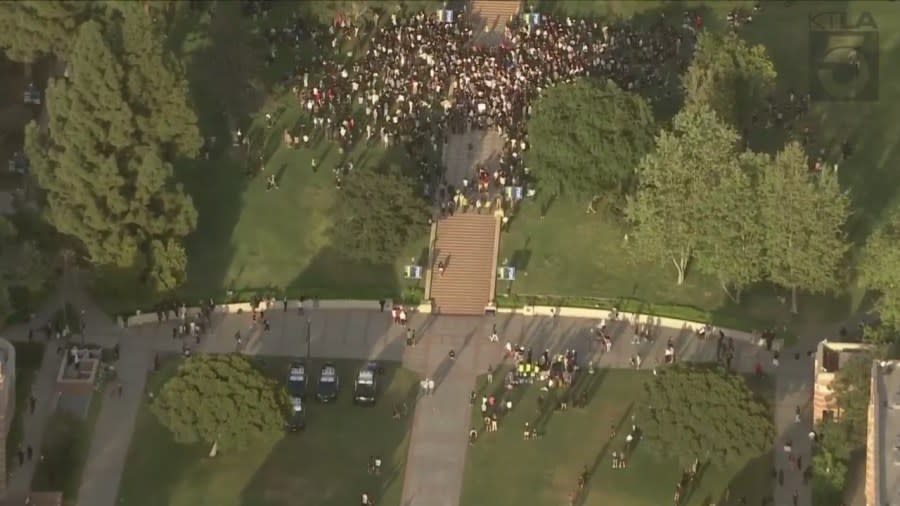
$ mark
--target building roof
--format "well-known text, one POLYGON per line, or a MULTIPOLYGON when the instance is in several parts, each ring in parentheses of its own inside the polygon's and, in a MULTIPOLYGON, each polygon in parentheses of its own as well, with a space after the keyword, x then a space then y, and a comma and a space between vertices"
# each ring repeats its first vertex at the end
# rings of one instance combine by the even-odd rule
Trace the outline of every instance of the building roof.
POLYGON ((873 365, 873 389, 875 446, 875 504, 887 506, 900 506, 900 361, 879 361, 873 365))

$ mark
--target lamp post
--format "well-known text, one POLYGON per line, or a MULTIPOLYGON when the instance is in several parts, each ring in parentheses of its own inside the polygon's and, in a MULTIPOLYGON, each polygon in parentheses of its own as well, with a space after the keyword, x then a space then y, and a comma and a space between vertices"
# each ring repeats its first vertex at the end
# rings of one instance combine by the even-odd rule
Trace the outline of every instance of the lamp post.
POLYGON ((306 320, 306 357, 308 366, 311 362, 311 322, 308 317, 306 320))

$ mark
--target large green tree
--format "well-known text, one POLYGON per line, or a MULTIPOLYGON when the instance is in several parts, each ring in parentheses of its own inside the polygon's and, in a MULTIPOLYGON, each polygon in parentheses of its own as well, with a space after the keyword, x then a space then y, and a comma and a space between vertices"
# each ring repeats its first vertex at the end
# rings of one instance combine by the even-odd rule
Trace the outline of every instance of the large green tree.
POLYGON ((604 191, 615 191, 623 194, 632 188, 636 166, 653 147, 653 139, 656 129, 652 111, 643 98, 636 94, 622 90, 610 81, 599 83, 585 78, 569 84, 564 84, 551 88, 534 104, 528 127, 531 148, 526 153, 526 161, 542 190, 552 195, 566 193, 573 196, 590 198, 604 191))
POLYGON ((355 170, 346 177, 337 197, 334 230, 336 242, 342 253, 354 259, 376 263, 393 263, 401 251, 414 238, 424 233, 429 219, 429 212, 420 187, 417 181, 403 173, 398 166, 392 164, 381 168, 362 168, 355 170))
POLYGON ((125 82, 126 101, 130 104, 134 113, 137 133, 141 141, 147 144, 161 146, 167 158, 183 157, 194 158, 198 153, 203 143, 198 126, 198 118, 189 100, 190 96, 184 66, 165 46, 165 24, 155 19, 152 10, 145 9, 140 2, 114 4, 119 15, 113 17, 120 21, 112 25, 119 30, 121 41, 121 60, 126 77, 125 82))
POLYGON ((766 231, 764 239, 766 272, 771 281, 791 290, 791 311, 797 313, 797 290, 802 289, 815 293, 820 293, 836 287, 839 281, 838 270, 844 261, 849 247, 844 230, 849 210, 849 198, 840 187, 836 177, 830 174, 811 175, 808 168, 807 155, 799 144, 795 142, 787 145, 763 171, 759 180, 758 191, 761 219, 766 231))
POLYGON ((161 423, 171 431, 178 442, 185 443, 205 442, 223 449, 242 448, 259 441, 276 439, 282 434, 289 403, 286 392, 276 381, 263 375, 244 356, 236 354, 198 355, 187 359, 180 365, 176 374, 163 385, 151 404, 151 409, 161 423))
POLYGON ((704 31, 699 34, 693 60, 682 78, 682 83, 687 104, 703 103, 708 105, 725 121, 739 129, 747 125, 753 113, 759 110, 768 96, 773 92, 777 75, 774 65, 767 55, 765 47, 761 45, 751 45, 734 33, 720 33, 709 31, 704 31))
POLYGON ((34 122, 26 128, 26 149, 36 178, 46 195, 45 215, 48 221, 61 232, 76 238, 81 242, 89 260, 98 265, 147 268, 152 264, 158 264, 166 258, 152 258, 151 241, 179 241, 194 229, 197 217, 191 199, 174 180, 174 171, 157 134, 146 131, 145 113, 135 92, 129 92, 129 75, 109 41, 113 39, 100 23, 91 20, 80 26, 69 59, 69 78, 52 80, 47 89, 48 129, 44 133, 34 122))
POLYGON ((754 179, 769 160, 767 156, 745 151, 731 162, 721 165, 713 203, 718 213, 717 219, 712 220, 697 254, 699 270, 718 278, 723 289, 736 303, 740 303, 740 296, 744 287, 763 278, 763 240, 765 228, 760 218, 759 208, 755 193, 754 179))
POLYGON ((708 458, 718 462, 731 461, 737 458, 758 455, 770 450, 775 433, 769 408, 748 387, 743 377, 730 374, 720 368, 699 367, 679 365, 663 368, 646 383, 646 406, 636 423, 643 431, 649 446, 659 453, 689 461, 708 458))
POLYGON ((79 24, 87 19, 95 2, 86 1, 35 0, 0 1, 0 47, 12 61, 32 62, 42 56, 53 55, 64 59, 68 56, 79 24))
POLYGON ((862 257, 859 263, 860 279, 866 288, 878 292, 879 296, 877 304, 877 308, 883 323, 893 328, 900 328, 900 246, 900 209, 892 212, 883 225, 874 231, 868 239, 864 248, 862 257))
MULTIPOLYGON (((672 129, 663 131, 657 136, 654 150, 643 158, 637 169, 638 184, 637 192, 628 202, 626 213, 634 228, 635 249, 642 254, 662 259, 673 264, 676 270, 678 285, 683 283, 690 262, 696 253, 708 243, 708 235, 713 229, 722 227, 723 214, 717 209, 718 203, 732 197, 718 192, 729 188, 720 186, 723 168, 735 165, 738 135, 734 129, 718 119, 710 108, 701 103, 685 108, 674 117, 672 129)), ((733 283, 739 279, 728 279, 733 283)))

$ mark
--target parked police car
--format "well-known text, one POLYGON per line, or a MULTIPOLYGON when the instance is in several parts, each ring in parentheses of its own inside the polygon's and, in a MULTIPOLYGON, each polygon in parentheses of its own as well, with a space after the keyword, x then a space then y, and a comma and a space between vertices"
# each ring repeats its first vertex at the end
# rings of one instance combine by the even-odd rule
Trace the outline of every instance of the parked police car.
POLYGON ((333 363, 327 363, 321 368, 316 391, 316 396, 319 401, 324 402, 329 402, 337 399, 339 388, 339 379, 336 367, 333 363))
POLYGON ((374 362, 369 362, 362 367, 359 371, 354 386, 354 402, 360 404, 374 404, 376 400, 376 391, 377 393, 376 378, 377 366, 374 362))
POLYGON ((290 397, 304 399, 306 394, 306 373, 304 364, 297 362, 293 362, 290 367, 286 388, 290 397))
POLYGON ((298 397, 291 397, 291 412, 286 426, 288 431, 295 432, 305 428, 305 409, 302 400, 298 397))

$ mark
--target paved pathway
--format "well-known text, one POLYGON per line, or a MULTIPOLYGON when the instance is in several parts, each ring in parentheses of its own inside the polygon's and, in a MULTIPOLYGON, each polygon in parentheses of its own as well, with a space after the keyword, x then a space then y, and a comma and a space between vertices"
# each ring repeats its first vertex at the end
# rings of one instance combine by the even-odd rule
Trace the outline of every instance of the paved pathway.
POLYGON ((118 395, 118 389, 115 384, 108 390, 95 426, 93 436, 78 495, 78 506, 112 506, 117 504, 118 489, 130 444, 138 410, 143 399, 144 388, 152 356, 151 343, 139 336, 125 334, 120 339, 120 359, 117 364, 118 383, 122 388, 122 394, 118 395))
MULTIPOLYGON (((199 344, 199 352, 230 352, 235 350, 234 333, 240 331, 244 340, 240 351, 250 354, 303 356, 306 352, 308 323, 311 355, 321 357, 398 360, 424 377, 433 376, 438 385, 434 396, 420 399, 414 417, 402 506, 456 506, 459 502, 470 418, 469 393, 474 387, 476 376, 485 372, 490 363, 500 363, 503 343, 508 341, 538 350, 576 349, 585 360, 594 360, 600 367, 628 367, 632 355, 640 354, 643 368, 652 368, 660 364, 667 340, 671 338, 682 361, 708 361, 715 358, 715 340, 699 341, 683 329, 655 328, 652 344, 631 345, 632 329, 624 322, 611 322, 608 329, 616 338, 611 352, 601 355, 589 332, 597 321, 576 318, 533 317, 500 314, 495 317, 458 317, 413 315, 409 324, 417 329, 418 345, 408 349, 403 343, 404 329, 391 323, 389 314, 371 310, 308 310, 302 314, 276 307, 266 313, 272 327, 268 333, 252 327, 249 314, 215 314, 211 331, 199 344), (496 324, 502 343, 492 344, 487 341, 492 326, 496 324), (457 351, 457 359, 451 363, 447 358, 450 348, 457 351)), ((183 341, 171 339, 172 321, 121 330, 86 300, 76 306, 85 309, 89 340, 108 347, 120 342, 121 356, 118 373, 124 385, 122 398, 110 397, 101 410, 79 494, 79 506, 115 506, 119 484, 153 352, 180 351, 183 341)), ((776 418, 779 434, 793 427, 794 406, 808 398, 809 381, 801 376, 810 363, 803 353, 803 360, 792 365, 785 356, 779 376, 776 418)), ((736 339, 738 360, 734 368, 747 373, 758 360, 771 369, 770 356, 754 344, 736 339)), ((789 500, 776 505, 790 505, 791 483, 780 493, 789 500)), ((795 447, 800 451, 801 438, 795 438, 795 447)))
POLYGON ((20 449, 25 452, 29 446, 33 449, 34 458, 25 461, 23 466, 19 466, 17 459, 9 468, 10 474, 7 486, 7 493, 11 496, 25 496, 31 490, 31 484, 41 450, 44 434, 51 416, 55 410, 58 398, 54 393, 57 375, 61 359, 55 352, 55 346, 47 346, 32 386, 30 394, 34 396, 36 400, 35 409, 33 413, 26 411, 23 422, 24 436, 20 449))
POLYGON ((792 505, 794 493, 798 496, 798 506, 811 506, 811 488, 802 482, 803 470, 811 464, 811 452, 812 448, 808 435, 812 428, 812 399, 814 359, 806 353, 816 345, 808 341, 799 343, 782 354, 781 362, 776 375, 776 385, 774 414, 775 428, 778 435, 774 447, 774 468, 783 473, 784 479, 783 486, 776 480, 774 487, 774 505, 792 505), (796 461, 790 462, 783 444, 788 441, 792 443, 792 453, 795 458, 799 457, 799 469, 796 461), (801 421, 796 423, 796 410, 799 406, 801 413, 801 421))

